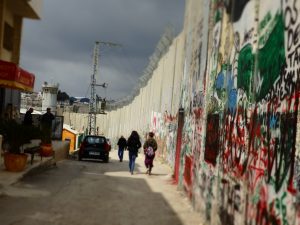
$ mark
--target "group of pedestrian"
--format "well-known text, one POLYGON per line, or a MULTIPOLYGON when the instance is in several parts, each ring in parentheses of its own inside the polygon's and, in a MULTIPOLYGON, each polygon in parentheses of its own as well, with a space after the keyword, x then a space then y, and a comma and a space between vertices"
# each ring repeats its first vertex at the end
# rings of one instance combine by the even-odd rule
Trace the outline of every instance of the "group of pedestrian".
MULTIPOLYGON (((140 137, 137 131, 132 131, 131 135, 129 137, 127 141, 122 135, 118 141, 117 145, 119 146, 118 153, 119 159, 122 163, 123 159, 124 150, 127 149, 129 153, 129 170, 132 175, 135 167, 135 161, 138 156, 139 150, 140 149, 142 145, 140 139, 140 137)), ((153 166, 153 161, 155 157, 155 153, 157 149, 157 143, 155 139, 154 138, 154 134, 153 132, 149 132, 148 137, 143 146, 145 158, 144 162, 147 169, 147 174, 151 175, 151 173, 153 166)))
MULTIPOLYGON (((51 142, 52 120, 53 121, 55 118, 51 111, 51 108, 47 108, 45 114, 43 114, 40 120, 41 124, 41 130, 44 142, 51 142)), ((33 108, 29 108, 25 114, 23 122, 24 125, 28 126, 32 126, 33 124, 33 117, 32 119, 33 108)))
MULTIPOLYGON (((46 111, 46 113, 42 115, 41 120, 41 124, 48 126, 50 126, 52 125, 52 121, 55 118, 51 111, 51 108, 47 108, 46 111)), ((33 125, 33 121, 32 114, 34 110, 32 107, 30 107, 25 114, 23 121, 23 124, 26 125, 33 125)))

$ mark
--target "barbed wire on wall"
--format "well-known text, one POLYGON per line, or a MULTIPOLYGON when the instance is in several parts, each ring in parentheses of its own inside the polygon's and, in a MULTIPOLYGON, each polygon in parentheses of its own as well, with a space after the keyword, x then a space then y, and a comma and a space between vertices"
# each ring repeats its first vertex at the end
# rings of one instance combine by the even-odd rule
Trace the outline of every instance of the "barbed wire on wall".
POLYGON ((135 97, 139 95, 140 91, 140 89, 146 86, 148 82, 151 78, 153 74, 153 72, 157 67, 158 63, 163 56, 165 55, 172 43, 174 39, 174 30, 173 26, 170 25, 166 27, 166 28, 155 49, 153 54, 149 57, 149 62, 145 69, 143 70, 142 74, 138 80, 137 84, 136 84, 131 93, 127 96, 119 99, 112 102, 107 103, 107 111, 111 111, 125 106, 129 104, 133 101, 135 97))

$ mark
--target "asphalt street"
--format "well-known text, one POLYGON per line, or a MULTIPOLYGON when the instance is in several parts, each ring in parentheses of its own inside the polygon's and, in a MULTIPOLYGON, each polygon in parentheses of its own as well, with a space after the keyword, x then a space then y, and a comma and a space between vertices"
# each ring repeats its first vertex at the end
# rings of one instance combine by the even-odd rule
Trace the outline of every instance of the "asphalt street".
POLYGON ((163 225, 201 225, 201 219, 199 213, 193 211, 191 204, 182 192, 176 190, 176 186, 172 184, 171 171, 169 167, 155 160, 152 176, 145 174, 146 170, 143 164, 143 154, 138 155, 136 169, 132 176, 129 172, 127 151, 123 162, 118 162, 116 150, 112 150, 110 156, 110 162, 106 163, 99 161, 78 161, 74 159, 65 160, 58 163, 57 166, 44 171, 27 176, 8 190, 5 195, 0 196, 0 225, 69 225, 152 225, 156 224, 163 225))

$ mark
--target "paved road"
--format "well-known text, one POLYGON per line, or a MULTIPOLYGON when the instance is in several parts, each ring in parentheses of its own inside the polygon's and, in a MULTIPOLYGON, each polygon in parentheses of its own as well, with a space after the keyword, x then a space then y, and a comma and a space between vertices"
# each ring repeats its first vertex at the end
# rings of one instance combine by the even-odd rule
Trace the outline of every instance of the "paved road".
POLYGON ((25 178, 20 182, 12 187, 7 191, 8 195, 0 197, 0 225, 102 225, 152 225, 156 224, 161 225, 200 225, 200 219, 199 214, 193 211, 188 200, 180 192, 176 191, 176 187, 171 184, 170 172, 169 168, 156 161, 154 163, 153 175, 150 176, 145 174, 145 169, 143 165, 143 156, 140 154, 137 161, 137 166, 135 174, 131 175, 128 170, 128 158, 125 154, 125 159, 122 163, 117 160, 116 150, 113 150, 108 164, 102 162, 67 160, 61 162, 55 167, 41 173, 34 174, 25 178))

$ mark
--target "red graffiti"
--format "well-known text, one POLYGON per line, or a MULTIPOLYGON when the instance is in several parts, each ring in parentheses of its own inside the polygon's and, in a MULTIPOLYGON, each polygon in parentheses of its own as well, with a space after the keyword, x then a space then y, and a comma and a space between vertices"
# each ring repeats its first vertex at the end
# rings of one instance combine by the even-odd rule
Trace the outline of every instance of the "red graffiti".
POLYGON ((189 197, 191 198, 192 194, 192 178, 193 172, 192 168, 193 162, 193 157, 186 156, 185 159, 184 176, 184 185, 189 197))
POLYGON ((204 158, 206 162, 211 164, 214 166, 215 166, 217 161, 217 157, 219 153, 219 115, 217 114, 209 114, 207 120, 207 129, 205 149, 204 158))

